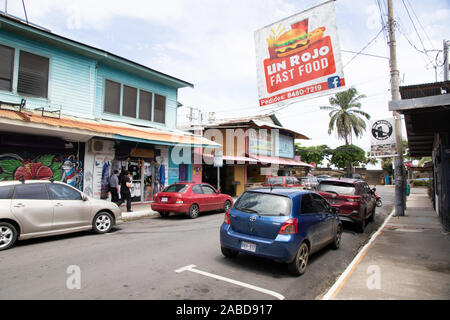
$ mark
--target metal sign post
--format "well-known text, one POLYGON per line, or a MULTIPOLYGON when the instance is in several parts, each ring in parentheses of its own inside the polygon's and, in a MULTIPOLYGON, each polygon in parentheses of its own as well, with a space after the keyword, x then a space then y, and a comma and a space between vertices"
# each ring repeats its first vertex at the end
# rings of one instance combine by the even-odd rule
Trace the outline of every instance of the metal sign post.
POLYGON ((214 159, 214 167, 217 167, 217 190, 220 191, 220 169, 223 165, 223 152, 218 150, 215 152, 214 159))

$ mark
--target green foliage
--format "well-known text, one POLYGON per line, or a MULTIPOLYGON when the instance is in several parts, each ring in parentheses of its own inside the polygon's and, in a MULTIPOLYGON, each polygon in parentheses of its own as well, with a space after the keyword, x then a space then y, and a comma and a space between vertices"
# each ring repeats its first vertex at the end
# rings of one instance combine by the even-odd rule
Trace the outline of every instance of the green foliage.
POLYGON ((393 167, 393 158, 384 158, 383 157, 381 166, 384 172, 390 174, 388 175, 392 175, 394 172, 392 165, 393 167))
POLYGON ((349 164, 353 166, 357 166, 366 162, 365 151, 362 149, 354 145, 343 145, 333 150, 332 156, 330 162, 339 168, 345 168, 349 164))
POLYGON ((14 176, 14 173, 17 168, 23 165, 24 164, 20 161, 15 159, 7 159, 9 160, 4 160, 0 161, 0 166, 1 170, 0 177, 0 181, 7 180, 13 180, 14 176))
POLYGON ((43 166, 51 167, 53 158, 55 157, 55 155, 49 154, 48 155, 44 155, 39 157, 35 162, 40 163, 38 162, 42 163, 43 166))
POLYGON ((425 186, 429 186, 429 181, 421 180, 412 180, 410 181, 412 185, 416 187, 425 186))
POLYGON ((302 147, 299 142, 295 146, 295 154, 301 156, 301 160, 304 162, 309 163, 313 162, 317 164, 317 165, 321 165, 324 159, 331 154, 332 150, 327 145, 323 145, 307 147, 302 147))

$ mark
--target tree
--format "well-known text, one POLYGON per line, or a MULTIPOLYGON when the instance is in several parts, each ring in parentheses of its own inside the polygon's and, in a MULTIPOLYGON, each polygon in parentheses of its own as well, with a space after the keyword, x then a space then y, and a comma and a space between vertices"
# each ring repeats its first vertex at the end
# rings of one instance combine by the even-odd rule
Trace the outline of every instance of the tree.
POLYGON ((324 159, 331 154, 331 150, 327 145, 323 145, 307 147, 303 147, 299 144, 301 143, 296 143, 295 146, 295 154, 301 156, 301 160, 308 163, 314 162, 318 165, 321 165, 324 159))
POLYGON ((339 168, 343 168, 349 165, 354 166, 358 166, 366 162, 365 151, 362 149, 354 145, 343 145, 334 149, 330 161, 334 165, 339 168))
MULTIPOLYGON (((357 138, 361 136, 366 129, 365 117, 368 121, 371 115, 361 110, 361 105, 360 100, 366 97, 364 94, 359 94, 355 88, 351 88, 345 91, 340 92, 329 98, 329 102, 331 106, 321 106, 320 110, 330 110, 329 115, 330 119, 328 131, 329 135, 336 130, 338 138, 345 140, 345 145, 351 145, 353 133, 357 138)), ((346 165, 348 174, 352 171, 351 162, 346 165)))

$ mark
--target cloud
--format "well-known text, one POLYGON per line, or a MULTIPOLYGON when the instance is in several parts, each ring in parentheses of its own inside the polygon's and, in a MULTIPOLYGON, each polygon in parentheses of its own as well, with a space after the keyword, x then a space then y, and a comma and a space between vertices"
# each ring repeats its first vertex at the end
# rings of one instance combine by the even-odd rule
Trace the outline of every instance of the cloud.
MULTIPOLYGON (((179 91, 179 99, 182 104, 216 112, 218 117, 259 114, 256 80, 256 67, 254 43, 254 31, 281 19, 324 2, 320 0, 295 1, 291 0, 248 0, 244 1, 224 0, 219 1, 189 0, 150 1, 138 0, 127 1, 111 0, 42 0, 26 2, 28 15, 31 21, 50 28, 56 33, 90 44, 184 80, 194 83, 195 89, 183 89, 179 91)), ((355 86, 359 92, 368 95, 363 101, 363 110, 371 114, 373 119, 389 117, 388 104, 390 97, 389 60, 359 55, 344 69, 347 86, 355 86)), ((339 37, 342 49, 358 52, 377 34, 381 27, 379 8, 373 0, 356 1, 350 0, 335 1, 339 37)), ((318 110, 320 105, 328 105, 328 96, 293 104, 278 113, 283 125, 313 138, 304 145, 328 144, 335 147, 343 143, 334 136, 327 136, 328 113, 318 110)), ((450 13, 449 4, 438 0, 428 2, 410 1, 425 31, 416 23, 427 48, 442 49, 443 38, 450 39, 450 30, 447 26, 450 13)), ((401 33, 397 32, 397 50, 400 74, 403 84, 431 82, 435 80, 435 72, 427 57, 413 48, 401 33)), ((395 12, 403 32, 421 49, 421 45, 405 11, 400 2, 395 2, 395 12)), ((387 57, 389 53, 385 37, 382 33, 364 52, 387 57)), ((7 4, 16 15, 24 16, 20 1, 11 1, 7 4)), ((370 143, 367 135, 362 139, 353 141, 367 149, 370 143)), ((344 64, 353 58, 354 54, 342 52, 344 64)), ((439 78, 441 70, 436 70, 439 78)), ((429 56, 435 58, 436 52, 429 56)))

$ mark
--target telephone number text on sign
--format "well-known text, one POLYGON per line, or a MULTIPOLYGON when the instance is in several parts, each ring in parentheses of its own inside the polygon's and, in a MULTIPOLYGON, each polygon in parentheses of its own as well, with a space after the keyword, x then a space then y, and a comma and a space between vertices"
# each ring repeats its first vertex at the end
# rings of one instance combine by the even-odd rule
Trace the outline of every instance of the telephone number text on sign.
MULTIPOLYGON (((329 82, 322 82, 317 84, 296 89, 277 95, 271 97, 265 98, 259 100, 259 106, 263 106, 271 104, 298 97, 330 89, 328 83, 329 82)), ((345 79, 341 77, 340 83, 343 87, 345 84, 345 79)))

